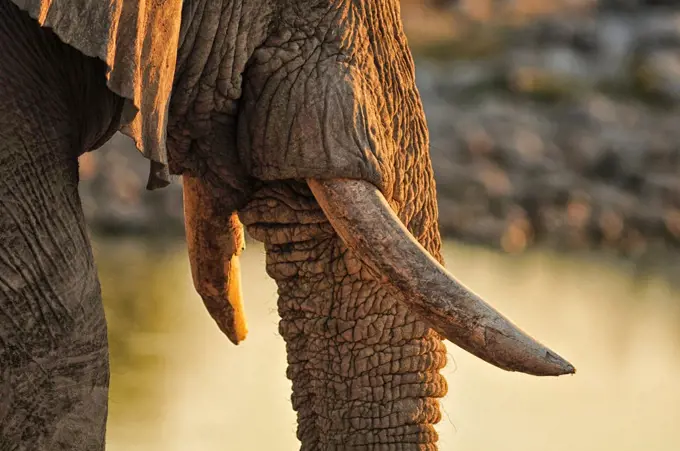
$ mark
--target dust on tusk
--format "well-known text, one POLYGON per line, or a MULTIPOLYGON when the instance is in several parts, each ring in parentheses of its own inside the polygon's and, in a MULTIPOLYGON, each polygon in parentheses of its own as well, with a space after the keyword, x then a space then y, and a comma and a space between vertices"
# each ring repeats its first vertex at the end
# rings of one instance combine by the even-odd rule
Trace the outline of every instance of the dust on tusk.
POLYGON ((235 344, 239 344, 247 336, 247 326, 243 307, 239 256, 245 247, 243 227, 239 220, 236 212, 227 211, 220 205, 219 200, 212 196, 210 186, 196 177, 183 176, 185 225, 187 242, 193 281, 196 290, 201 297, 209 313, 223 333, 235 344))

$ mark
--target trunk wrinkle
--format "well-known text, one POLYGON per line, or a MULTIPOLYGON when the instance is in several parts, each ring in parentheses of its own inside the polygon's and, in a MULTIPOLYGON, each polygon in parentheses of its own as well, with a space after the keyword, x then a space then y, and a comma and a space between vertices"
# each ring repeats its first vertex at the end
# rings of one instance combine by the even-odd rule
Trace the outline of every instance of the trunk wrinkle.
POLYGON ((353 254, 326 223, 315 223, 321 211, 303 182, 277 182, 255 193, 255 200, 238 213, 248 231, 264 241, 267 253, 267 271, 277 282, 279 289, 280 332, 286 343, 288 358, 287 374, 293 385, 292 404, 298 415, 298 434, 303 450, 363 449, 406 450, 435 449, 437 434, 433 427, 441 418, 438 400, 447 392, 447 383, 438 371, 446 365, 446 350, 439 336, 412 315, 353 254))

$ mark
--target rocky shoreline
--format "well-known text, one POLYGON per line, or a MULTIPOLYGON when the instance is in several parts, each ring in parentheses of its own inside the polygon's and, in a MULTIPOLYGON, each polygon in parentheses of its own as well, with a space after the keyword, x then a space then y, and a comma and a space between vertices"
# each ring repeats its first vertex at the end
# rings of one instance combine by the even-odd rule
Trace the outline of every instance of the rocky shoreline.
MULTIPOLYGON (((617 11, 584 17, 542 19, 518 30, 499 30, 478 40, 473 52, 458 44, 416 50, 417 78, 431 131, 432 155, 439 192, 441 229, 445 236, 519 252, 536 244, 564 250, 600 249, 636 260, 661 253, 674 255, 680 248, 680 39, 679 14, 665 11, 631 15, 617 11)), ((102 149, 81 159, 81 192, 88 221, 97 234, 182 234, 181 187, 177 184, 155 192, 144 191, 148 165, 125 137, 118 135, 102 149)))

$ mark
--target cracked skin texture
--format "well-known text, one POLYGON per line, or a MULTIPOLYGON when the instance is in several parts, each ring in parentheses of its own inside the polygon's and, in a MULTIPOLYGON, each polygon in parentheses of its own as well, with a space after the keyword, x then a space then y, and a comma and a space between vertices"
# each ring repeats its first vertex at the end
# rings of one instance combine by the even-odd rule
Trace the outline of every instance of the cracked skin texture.
POLYGON ((107 89, 103 77, 105 66, 101 61, 88 58, 60 42, 52 33, 42 29, 9 2, 0 0, 0 196, 0 451, 64 450, 87 451, 104 449, 109 378, 107 332, 98 279, 79 198, 77 156, 104 143, 116 129, 123 101, 107 89))
POLYGON ((287 345, 288 375, 293 384, 293 407, 298 411, 298 434, 303 450, 369 449, 402 450, 436 450, 437 435, 433 427, 440 419, 438 399, 447 392, 446 380, 437 372, 446 364, 446 350, 440 338, 412 315, 393 293, 389 293, 376 275, 358 261, 333 231, 304 183, 273 182, 257 192, 254 198, 240 214, 250 234, 265 243, 267 254, 267 273, 277 281, 279 295, 278 308, 281 319, 279 330, 287 345), (276 228, 270 226, 273 217, 278 219, 276 228))
MULTIPOLYGON (((200 41, 187 30, 181 39, 179 79, 172 105, 182 104, 183 131, 171 124, 169 136, 198 136, 170 149, 171 161, 196 160, 196 164, 172 171, 195 175, 209 174, 209 181, 217 180, 251 235, 266 244, 268 274, 278 282, 280 333, 286 342, 289 366, 287 374, 293 383, 292 405, 298 413, 298 434, 303 450, 366 449, 387 450, 436 449, 437 434, 432 426, 440 420, 438 400, 448 388, 439 371, 446 363, 445 347, 438 336, 415 317, 351 253, 333 231, 302 179, 309 178, 359 178, 377 185, 410 231, 436 259, 441 260, 434 181, 428 153, 428 134, 421 102, 415 86, 414 66, 403 33, 396 1, 281 1, 258 4, 252 11, 262 12, 263 19, 252 18, 228 1, 222 23, 246 22, 241 32, 215 29, 209 35, 233 36, 226 44, 200 41), (229 49, 234 36, 257 37, 249 59, 226 60, 207 55, 239 53, 229 49), (202 60, 214 62, 194 78, 199 88, 189 83, 191 50, 202 44, 202 60), (266 23, 267 34, 260 34, 247 26, 266 23), (223 127, 222 142, 216 142, 215 129, 223 127), (193 96, 181 90, 191 85, 193 96), (242 79, 233 75, 243 69, 242 79), (225 163, 210 163, 214 158, 225 163)), ((200 2, 194 5, 198 16, 202 8, 200 2)))
MULTIPOLYGON (((306 178, 351 178, 365 180, 378 186, 403 223, 434 257, 441 261, 434 180, 428 152, 428 134, 421 102, 415 86, 414 67, 402 28, 397 0, 248 0, 188 0, 184 2, 176 72, 167 128, 170 171, 193 180, 197 200, 207 193, 214 207, 193 209, 187 226, 213 233, 217 224, 227 224, 215 246, 199 238, 200 252, 217 254, 204 261, 228 261, 241 250, 237 239, 242 231, 235 210, 252 236, 266 243, 267 271, 279 284, 280 335, 286 340, 294 410, 298 411, 298 434, 304 450, 436 450, 437 436, 432 426, 440 420, 438 400, 448 388, 439 371, 446 363, 445 348, 439 336, 417 319, 344 245, 327 221, 305 183, 306 178)), ((50 360, 68 376, 69 391, 46 385, 65 400, 32 413, 30 395, 20 392, 28 404, 11 404, 26 416, 1 410, 0 415, 10 415, 12 427, 1 427, 0 445, 27 434, 37 438, 26 449, 102 449, 108 382, 105 331, 96 276, 77 198, 75 155, 97 146, 89 143, 105 138, 117 112, 116 97, 94 90, 77 109, 93 121, 61 123, 70 116, 57 107, 45 107, 39 116, 29 107, 47 97, 64 101, 58 93, 84 92, 56 77, 53 85, 0 87, 0 98, 29 94, 35 96, 18 113, 11 102, 0 106, 0 120, 17 120, 13 115, 28 117, 27 125, 51 124, 49 140, 26 144, 25 136, 41 136, 32 129, 0 145, 0 155, 18 151, 23 159, 35 157, 27 147, 40 145, 46 162, 54 163, 39 186, 27 185, 25 204, 44 206, 44 197, 55 193, 67 213, 43 212, 44 228, 55 233, 31 236, 40 253, 51 257, 62 244, 73 253, 58 256, 53 272, 26 282, 28 286, 61 290, 73 307, 73 320, 51 319, 49 324, 70 323, 68 339, 32 344, 38 350, 65 349, 75 357, 50 360), (85 287, 76 294, 67 291, 75 276, 85 287), (64 282, 55 273, 71 264, 64 282), (58 442, 54 430, 69 431, 58 442), (85 142, 71 139, 73 135, 89 137, 85 142), (68 420, 57 419, 66 411, 68 420)), ((48 32, 40 32, 48 41, 41 53, 30 47, 13 51, 36 56, 43 74, 62 74, 59 68, 43 64, 66 54, 90 68, 70 75, 79 80, 103 80, 104 66, 71 53, 48 32)), ((0 67, 30 71, 7 76, 26 80, 39 70, 17 64, 0 67)), ((25 297, 10 293, 0 284, 4 307, 25 297)), ((2 236, 18 236, 3 216, 2 236)), ((33 38, 29 20, 24 17, 21 31, 33 38)), ((48 308, 58 301, 36 292, 48 308)), ((20 343, 23 338, 4 335, 5 342, 20 343)), ((40 268, 43 260, 23 262, 29 267, 40 268)), ((1 15, 0 26, 16 26, 1 15)), ((18 41, 3 37, 0 47, 18 41)), ((9 272, 20 281, 27 275, 9 272)), ((0 166, 12 174, 17 167, 0 166)), ((0 8, 7 9, 7 0, 0 0, 0 8)), ((63 381, 57 376, 44 384, 63 381)), ((221 311, 214 303, 211 312, 221 311)))

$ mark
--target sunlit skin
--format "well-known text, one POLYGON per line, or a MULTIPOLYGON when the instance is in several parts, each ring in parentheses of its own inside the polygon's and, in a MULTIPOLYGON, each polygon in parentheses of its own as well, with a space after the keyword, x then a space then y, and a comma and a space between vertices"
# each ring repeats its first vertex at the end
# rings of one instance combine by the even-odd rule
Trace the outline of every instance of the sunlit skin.
POLYGON ((247 330, 237 261, 243 247, 244 228, 266 248, 268 273, 278 284, 279 331, 285 342, 301 449, 437 450, 435 425, 441 418, 438 399, 447 393, 447 383, 440 373, 447 361, 442 336, 500 368, 540 375, 573 374, 574 367, 520 330, 444 270, 428 133, 397 1, 202 0, 155 2, 92 2, 86 11, 79 3, 18 0, 40 24, 6 0, 0 2, 0 171, 0 204, 9 212, 0 218, 0 354, 5 359, 3 384, 13 383, 11 398, 0 402, 0 444, 19 443, 20 450, 103 450, 109 375, 105 324, 97 278, 77 192, 77 157, 99 146, 121 127, 152 162, 149 188, 169 184, 168 172, 183 176, 188 250, 194 284, 216 324, 234 344, 244 340, 247 330))

